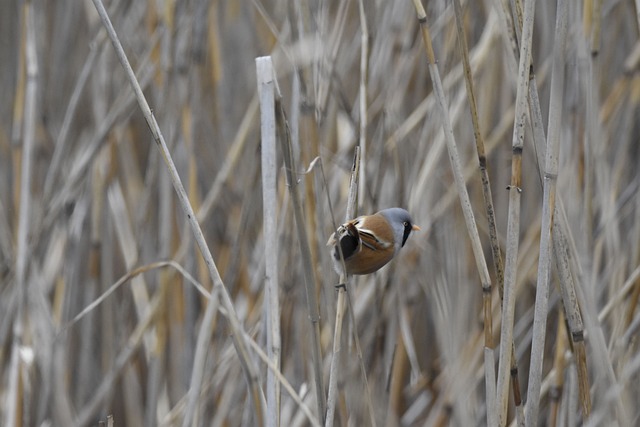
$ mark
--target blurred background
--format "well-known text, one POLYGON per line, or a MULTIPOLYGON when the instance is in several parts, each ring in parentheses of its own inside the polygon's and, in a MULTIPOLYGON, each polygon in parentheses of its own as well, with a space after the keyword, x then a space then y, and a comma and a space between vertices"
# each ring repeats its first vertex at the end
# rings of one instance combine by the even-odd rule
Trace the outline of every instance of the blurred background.
MULTIPOLYGON (((265 251, 277 246, 282 355, 281 372, 316 416, 309 322, 298 236, 278 144, 278 242, 264 242, 260 161, 261 145, 255 58, 271 54, 289 125, 316 282, 325 391, 331 363, 338 277, 333 270, 326 242, 333 229, 329 198, 337 222, 343 222, 354 148, 361 144, 362 168, 358 212, 365 215, 393 205, 407 208, 423 231, 413 234, 398 257, 380 272, 352 279, 349 284, 357 328, 347 316, 339 357, 336 425, 370 425, 364 384, 352 337, 358 334, 377 425, 485 425, 487 404, 483 367, 484 327, 481 284, 452 175, 415 10, 411 1, 349 1, 223 0, 151 1, 111 0, 105 6, 167 142, 216 263, 244 329, 260 347, 266 348, 265 251), (309 164, 319 156, 325 176, 309 164)), ((3 1, 0 6, 0 232, 0 425, 96 425, 110 416, 120 426, 181 425, 194 362, 197 335, 208 299, 195 288, 191 277, 210 291, 212 283, 159 153, 91 1, 3 1), (99 302, 74 322, 75 317, 94 302, 99 302)), ((539 425, 634 425, 640 415, 639 353, 637 344, 640 248, 639 148, 640 50, 637 2, 569 2, 565 81, 562 95, 558 195, 565 208, 585 333, 592 413, 586 422, 575 400, 575 365, 566 331, 557 274, 552 272, 539 425)), ((505 249, 517 72, 510 1, 463 1, 464 23, 502 253, 505 249)), ((451 1, 423 1, 472 205, 492 278, 493 346, 499 346, 501 312, 470 113, 451 1)), ((528 129, 524 144, 514 340, 521 391, 526 401, 542 210, 541 156, 528 129)), ((256 426, 254 408, 226 318, 218 311, 209 340, 195 425, 256 426)), ((556 2, 537 2, 532 59, 545 131, 547 126, 556 2)), ((311 425, 298 404, 283 390, 280 415, 281 425, 311 425)), ((266 365, 252 352, 261 387, 266 383, 266 365)), ((508 421, 516 417, 512 397, 508 421)))

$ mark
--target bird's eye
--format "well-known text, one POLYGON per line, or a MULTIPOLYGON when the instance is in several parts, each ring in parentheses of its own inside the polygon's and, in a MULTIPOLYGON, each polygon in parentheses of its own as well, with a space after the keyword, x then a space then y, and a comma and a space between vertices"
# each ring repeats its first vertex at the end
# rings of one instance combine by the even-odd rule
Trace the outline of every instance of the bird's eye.
POLYGON ((408 227, 409 225, 409 223, 405 221, 406 222, 403 222, 404 227, 408 227))

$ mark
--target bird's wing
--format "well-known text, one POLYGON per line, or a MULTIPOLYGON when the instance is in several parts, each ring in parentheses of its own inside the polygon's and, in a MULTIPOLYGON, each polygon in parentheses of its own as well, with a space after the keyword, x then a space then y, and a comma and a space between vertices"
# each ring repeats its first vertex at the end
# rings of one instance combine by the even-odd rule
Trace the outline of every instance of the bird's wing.
POLYGON ((365 217, 360 221, 355 224, 358 230, 362 244, 374 251, 379 250, 386 249, 393 245, 393 234, 391 230, 383 235, 379 235, 373 232, 372 229, 380 230, 384 230, 388 229, 388 224, 384 218, 380 215, 377 214, 365 217))

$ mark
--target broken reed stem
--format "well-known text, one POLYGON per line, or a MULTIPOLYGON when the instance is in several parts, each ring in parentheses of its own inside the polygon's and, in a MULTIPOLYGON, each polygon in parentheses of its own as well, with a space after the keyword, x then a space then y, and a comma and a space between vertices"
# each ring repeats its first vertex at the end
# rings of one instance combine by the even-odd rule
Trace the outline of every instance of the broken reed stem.
POLYGON ((311 325, 311 351, 314 374, 316 404, 319 419, 323 419, 326 406, 322 370, 322 357, 320 339, 320 318, 318 302, 316 296, 317 286, 308 238, 306 231, 302 204, 298 189, 298 180, 294 173, 296 169, 292 148, 290 130, 282 104, 281 95, 276 85, 276 115, 278 127, 283 134, 280 138, 285 167, 285 175, 291 198, 299 242, 300 254, 303 265, 305 292, 308 312, 311 325))
POLYGON ((507 244, 505 268, 504 296, 502 316, 497 390, 497 410, 500 426, 506 426, 507 418, 509 384, 513 339, 513 329, 515 309, 515 292, 518 252, 520 216, 521 182, 522 173, 521 166, 525 132, 527 120, 527 109, 531 48, 533 31, 535 0, 525 0, 524 18, 521 38, 514 126, 512 145, 512 174, 509 189, 509 201, 507 235, 507 244))
MULTIPOLYGON (((258 424, 263 425, 263 417, 264 395, 258 383, 257 370, 249 355, 244 333, 231 299, 224 284, 205 240, 201 229, 170 154, 162 133, 138 82, 101 0, 92 0, 115 50, 118 58, 126 73, 140 107, 169 173, 181 206, 186 215, 199 248, 207 266, 215 289, 218 289, 222 304, 227 312, 234 342, 249 388, 253 401, 256 420, 258 424)), ((210 299, 201 324, 198 339, 199 344, 203 346, 207 345, 213 326, 212 322, 206 322, 207 319, 212 320, 218 305, 210 299)), ((191 399, 198 399, 202 378, 194 375, 190 387, 191 399)), ((194 365, 194 374, 203 367, 194 365)), ((203 347, 198 346, 195 351, 206 351, 203 347)))
MULTIPOLYGON (((270 362, 276 370, 280 369, 281 338, 280 333, 280 318, 278 272, 277 181, 277 160, 275 106, 273 72, 271 56, 256 58, 257 87, 261 114, 261 169, 262 177, 264 238, 265 252, 265 296, 264 301, 266 317, 267 355, 270 362)), ((276 378, 273 369, 268 369, 267 374, 267 402, 266 425, 270 427, 277 427, 280 423, 280 383, 276 378)))
POLYGON ((551 79, 551 90, 549 110, 549 119, 543 181, 543 196, 542 219, 537 277, 536 296, 532 337, 531 359, 529 375, 527 407, 525 422, 527 426, 537 426, 539 405, 547 321, 548 311, 549 288, 551 268, 553 214, 555 210, 555 199, 558 169, 560 130, 564 84, 564 72, 565 60, 564 51, 566 39, 566 0, 559 0, 557 5, 556 26, 554 39, 553 68, 551 79))

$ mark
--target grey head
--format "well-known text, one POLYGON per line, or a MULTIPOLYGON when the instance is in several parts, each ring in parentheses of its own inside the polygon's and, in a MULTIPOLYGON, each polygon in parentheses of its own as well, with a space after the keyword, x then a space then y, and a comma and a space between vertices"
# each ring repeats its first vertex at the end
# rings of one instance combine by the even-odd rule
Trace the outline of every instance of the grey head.
POLYGON ((415 226, 409 213, 405 209, 394 207, 395 208, 390 208, 379 211, 379 214, 385 217, 393 229, 394 233, 395 248, 396 254, 402 246, 403 247, 406 241, 413 230, 419 230, 419 227, 415 226))

